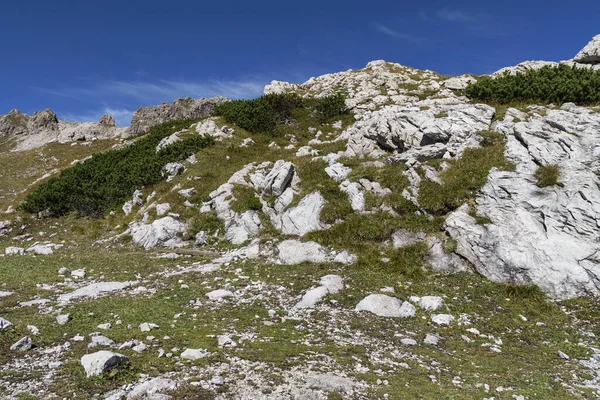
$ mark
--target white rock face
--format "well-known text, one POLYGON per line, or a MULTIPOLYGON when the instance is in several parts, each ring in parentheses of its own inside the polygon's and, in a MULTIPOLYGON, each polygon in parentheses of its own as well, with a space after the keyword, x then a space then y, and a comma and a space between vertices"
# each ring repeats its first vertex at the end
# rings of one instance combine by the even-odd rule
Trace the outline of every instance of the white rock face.
POLYGON ((272 170, 267 174, 260 186, 261 191, 266 194, 271 194, 276 196, 280 196, 291 182, 295 172, 295 166, 290 162, 286 162, 283 160, 278 160, 274 165, 272 170))
POLYGON ((160 246, 172 248, 173 247, 179 247, 183 245, 181 238, 177 235, 184 233, 187 229, 187 224, 178 221, 171 216, 167 216, 156 220, 150 224, 146 224, 142 222, 132 222, 126 232, 132 236, 133 243, 148 249, 160 246))
POLYGON ((324 227, 320 220, 320 214, 322 209, 325 204, 325 200, 319 192, 314 192, 303 198, 297 206, 287 210, 282 217, 281 233, 302 236, 310 232, 323 229, 324 227))
POLYGON ((573 61, 578 63, 593 64, 600 64, 600 34, 594 37, 573 59, 573 61))
POLYGON ((96 376, 129 360, 126 356, 108 351, 99 351, 94 353, 84 355, 81 359, 81 363, 85 370, 87 377, 96 376))
POLYGON ((335 294, 340 292, 344 287, 343 278, 337 275, 328 275, 321 278, 320 282, 320 286, 309 290, 305 293, 300 302, 296 304, 295 308, 312 308, 328 294, 335 294))
POLYGON ((379 316, 388 317, 405 317, 414 316, 414 307, 410 303, 404 302, 397 298, 381 294, 371 294, 359 302, 354 311, 368 311, 379 316))
POLYGON ((535 115, 526 122, 515 123, 503 121, 499 125, 507 135, 506 157, 516 165, 516 172, 492 171, 476 202, 477 215, 489 218, 492 224, 478 225, 470 215, 468 207, 463 205, 446 219, 446 230, 458 243, 456 252, 470 261, 481 274, 494 281, 536 285, 556 299, 566 299, 588 294, 597 294, 600 286, 600 244, 598 240, 600 223, 600 180, 596 172, 600 170, 599 148, 600 138, 600 114, 566 103, 558 110, 547 110, 545 116, 535 115), (537 187, 534 175, 538 165, 558 165, 561 186, 537 187))

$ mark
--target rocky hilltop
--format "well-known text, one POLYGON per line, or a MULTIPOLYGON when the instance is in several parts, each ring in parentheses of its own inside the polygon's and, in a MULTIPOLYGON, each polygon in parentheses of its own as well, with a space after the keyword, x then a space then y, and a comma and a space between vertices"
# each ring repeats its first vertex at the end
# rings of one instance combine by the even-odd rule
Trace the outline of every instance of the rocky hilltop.
POLYGON ((133 113, 131 125, 127 128, 117 127, 113 117, 109 115, 103 115, 97 123, 91 122, 78 123, 59 120, 57 116, 52 110, 48 109, 41 112, 36 112, 29 116, 13 109, 7 115, 0 115, 0 139, 10 143, 13 151, 27 150, 55 142, 64 143, 102 139, 134 137, 144 133, 150 128, 156 125, 173 120, 202 118, 210 114, 216 105, 228 100, 223 97, 216 97, 211 99, 195 99, 189 98, 176 100, 172 103, 164 103, 158 106, 146 107, 141 107, 133 113))
MULTIPOLYGON (((470 93, 471 85, 505 82, 520 71, 555 70, 587 76, 600 68, 600 35, 568 62, 526 62, 487 77, 465 75, 450 77, 380 60, 370 62, 365 68, 323 75, 298 84, 272 81, 259 99, 227 103, 224 98, 188 100, 138 110, 127 134, 141 137, 106 154, 89 146, 69 146, 59 154, 39 152, 34 160, 19 160, 14 153, 0 153, 0 186, 10 186, 16 194, 0 228, 0 392, 1 397, 140 399, 148 398, 269 399, 597 399, 600 391, 600 106, 594 102, 508 101, 500 104, 478 101, 470 93), (52 180, 40 169, 22 179, 11 167, 62 157, 54 172, 74 163, 83 164, 52 180), (213 113, 193 125, 184 120, 213 113)), ((12 113, 11 135, 27 135, 25 126, 56 125, 50 112, 15 123, 21 114, 12 113)))
POLYGON ((36 112, 29 116, 13 109, 7 115, 0 115, 0 137, 5 141, 11 141, 14 145, 13 150, 26 150, 41 146, 48 143, 57 142, 62 143, 100 139, 124 137, 126 132, 124 128, 116 127, 114 119, 109 115, 105 115, 96 123, 76 123, 59 120, 53 110, 47 109, 41 112, 36 112))
POLYGON ((128 135, 135 136, 145 133, 153 126, 173 120, 186 119, 198 119, 210 115, 216 105, 221 104, 229 99, 222 97, 195 99, 189 98, 178 99, 171 103, 163 103, 157 106, 147 107, 141 107, 134 112, 131 124, 127 131, 128 135))

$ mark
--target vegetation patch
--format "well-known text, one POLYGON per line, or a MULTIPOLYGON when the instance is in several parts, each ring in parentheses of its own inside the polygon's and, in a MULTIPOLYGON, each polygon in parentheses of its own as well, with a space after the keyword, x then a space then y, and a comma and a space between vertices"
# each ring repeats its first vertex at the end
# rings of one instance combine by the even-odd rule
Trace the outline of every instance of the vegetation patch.
POLYGON ((473 100, 504 104, 517 102, 538 103, 545 104, 552 103, 561 104, 567 102, 571 102, 581 105, 595 104, 600 102, 600 71, 595 71, 591 69, 571 67, 566 65, 561 65, 557 67, 546 66, 538 70, 532 70, 512 75, 508 73, 496 78, 487 77, 469 85, 465 90, 465 94, 473 100))
POLYGON ((480 132, 482 137, 481 148, 467 148, 460 159, 450 161, 450 167, 440 174, 443 184, 438 184, 429 180, 422 180, 419 195, 419 204, 428 211, 437 215, 443 215, 457 208, 464 203, 466 199, 473 197, 477 191, 486 183, 490 169, 494 167, 504 170, 514 170, 514 165, 507 161, 504 156, 505 145, 502 134, 495 132, 480 132))
POLYGON ((556 185, 558 184, 558 180, 560 173, 559 169, 557 165, 543 165, 539 166, 535 173, 535 177, 537 180, 537 186, 542 188, 545 187, 556 185))
POLYGON ((293 114, 299 109, 304 109, 314 112, 318 121, 323 124, 335 117, 350 114, 345 104, 345 96, 338 94, 318 99, 304 99, 293 93, 285 93, 283 94, 267 94, 256 99, 246 100, 238 100, 221 104, 215 108, 215 115, 223 117, 226 122, 233 124, 252 133, 264 132, 276 135, 281 132, 276 129, 279 125, 288 125, 297 123, 293 114))
POLYGON ((148 134, 128 147, 95 155, 88 161, 62 171, 60 176, 52 178, 42 184, 33 192, 29 194, 21 205, 21 209, 29 213, 45 212, 53 216, 61 216, 73 211, 82 216, 102 217, 106 211, 116 209, 132 196, 135 190, 144 186, 158 182, 163 178, 162 168, 165 164, 187 158, 201 149, 213 144, 213 138, 196 135, 191 136, 164 148, 157 153, 156 148, 160 141, 173 133, 190 126, 194 120, 184 120, 162 124, 151 128, 148 134))

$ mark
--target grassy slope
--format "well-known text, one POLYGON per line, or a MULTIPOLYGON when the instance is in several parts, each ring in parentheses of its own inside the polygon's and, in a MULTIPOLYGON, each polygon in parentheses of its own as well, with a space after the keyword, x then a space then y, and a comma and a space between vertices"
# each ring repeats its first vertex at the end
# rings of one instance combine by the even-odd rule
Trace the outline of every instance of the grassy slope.
MULTIPOLYGON (((125 245, 106 248, 90 245, 94 240, 120 233, 135 216, 125 217, 120 213, 102 220, 66 218, 40 221, 25 217, 25 231, 42 241, 37 232, 56 233, 53 242, 65 241, 67 246, 50 256, 0 258, 0 288, 17 292, 14 296, 0 299, 1 314, 18 326, 0 333, 0 364, 14 357, 7 348, 26 333, 25 325, 35 324, 43 333, 35 342, 44 345, 63 342, 65 337, 97 331, 98 323, 113 322, 114 328, 105 333, 118 343, 134 338, 145 341, 147 334, 126 326, 151 321, 161 326, 154 347, 140 354, 124 349, 133 362, 116 374, 86 380, 77 359, 88 351, 83 343, 74 343, 57 384, 51 388, 60 396, 84 398, 136 380, 140 373, 155 375, 185 368, 172 359, 156 357, 157 348, 204 348, 214 353, 211 358, 197 362, 197 366, 226 362, 225 355, 233 353, 243 359, 268 363, 273 369, 266 372, 276 383, 280 370, 303 364, 319 355, 334 357, 338 365, 346 366, 351 374, 373 384, 370 399, 389 394, 391 398, 482 398, 511 399, 514 393, 542 399, 590 398, 590 391, 569 392, 561 382, 581 373, 577 362, 557 359, 558 349, 577 359, 590 355, 586 346, 596 343, 584 333, 600 329, 599 303, 591 298, 557 304, 547 301, 539 292, 495 284, 473 274, 446 275, 422 270, 426 249, 423 243, 397 250, 385 245, 392 231, 400 227, 432 233, 440 232, 443 216, 430 219, 413 216, 414 209, 398 195, 408 183, 399 178, 402 167, 392 166, 377 170, 357 165, 352 159, 343 161, 354 168, 351 179, 366 177, 394 190, 387 199, 367 199, 373 206, 385 202, 401 213, 397 219, 381 213, 351 217, 347 200, 322 172, 324 165, 294 156, 295 150, 272 150, 267 146, 273 140, 283 147, 289 143, 285 138, 249 133, 237 128, 234 143, 222 142, 197 154, 198 162, 170 183, 162 182, 144 192, 156 191, 156 203, 169 202, 183 220, 193 220, 193 230, 218 228, 220 221, 184 207, 172 186, 195 187, 199 193, 190 201, 198 203, 244 165, 255 160, 274 161, 281 158, 295 162, 302 180, 301 189, 305 194, 318 189, 330 202, 325 212, 330 223, 341 217, 346 222, 308 236, 325 245, 357 252, 360 260, 351 267, 330 264, 284 267, 256 262, 234 265, 210 275, 191 274, 172 278, 161 278, 143 285, 157 290, 153 296, 120 297, 114 296, 68 306, 64 310, 75 317, 71 323, 60 327, 53 322, 53 315, 41 315, 36 308, 15 308, 18 302, 49 295, 35 284, 63 282, 56 272, 63 265, 71 269, 86 268, 91 277, 103 281, 147 278, 163 269, 207 260, 195 257, 176 260, 156 259, 153 254, 125 245), (249 280, 280 286, 291 296, 300 296, 324 275, 334 273, 344 276, 349 288, 331 298, 338 301, 330 307, 346 316, 335 320, 328 311, 317 311, 304 321, 288 321, 270 326, 262 324, 270 308, 279 308, 273 297, 241 307, 230 302, 218 308, 206 306, 191 310, 188 303, 221 286, 221 277, 239 291, 250 285, 249 280), (451 315, 469 314, 472 325, 459 326, 456 322, 449 328, 437 327, 429 321, 429 314, 418 309, 416 318, 398 321, 350 311, 366 295, 386 286, 394 287, 397 297, 442 295, 451 315), (360 332, 373 340, 404 350, 396 333, 422 340, 426 333, 438 333, 442 339, 438 349, 422 344, 409 349, 414 356, 398 361, 407 363, 410 369, 389 369, 369 356, 376 348, 335 344, 328 336, 330 325, 348 333, 360 332), (263 341, 245 342, 232 351, 219 349, 214 339, 206 336, 232 332, 255 332, 263 341), (503 340, 502 353, 494 353, 480 345, 492 341, 465 332, 469 326, 503 340), (515 388, 518 392, 488 393, 477 384, 515 388), (236 146, 244 137, 252 137, 256 143, 244 149, 236 146), (358 361, 371 371, 356 373, 353 368, 358 361), (451 382, 457 375, 464 382, 460 387, 451 382), (388 380, 389 386, 377 385, 377 379, 388 380), (440 373, 423 368, 435 364, 440 373), (250 279, 240 279, 236 267, 250 279), (174 323, 174 314, 187 313, 174 323), (190 287, 182 290, 180 278, 190 287), (462 334, 476 341, 468 344, 462 334)), ((285 128, 284 134, 294 134, 302 146, 310 139, 306 129, 314 123, 307 115, 300 115, 298 126, 285 128)), ((5 371, 2 375, 24 380, 37 378, 26 373, 5 371)), ((329 151, 342 149, 337 144, 314 147, 329 151)), ((16 243, 6 238, 0 240, 0 249, 16 243)), ((276 234, 271 230, 264 231, 263 239, 276 234)), ((196 393, 187 398, 201 398, 206 393, 196 393)), ((464 201, 470 192, 459 194, 464 201)))

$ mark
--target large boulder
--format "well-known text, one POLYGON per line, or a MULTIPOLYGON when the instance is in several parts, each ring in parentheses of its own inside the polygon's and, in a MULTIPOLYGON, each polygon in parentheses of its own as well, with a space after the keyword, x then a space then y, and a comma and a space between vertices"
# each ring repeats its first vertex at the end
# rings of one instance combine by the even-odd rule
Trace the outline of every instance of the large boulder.
POLYGON ((81 359, 81 363, 84 368, 87 377, 99 375, 109 370, 122 364, 128 360, 128 358, 121 354, 108 351, 99 351, 94 353, 84 355, 81 359))
POLYGON ((183 242, 179 235, 184 233, 187 229, 187 225, 177 220, 170 216, 168 216, 156 220, 150 224, 139 222, 135 222, 131 223, 126 233, 131 235, 133 243, 148 249, 159 246, 170 247, 179 247, 183 245, 183 242))
POLYGON ((600 34, 597 34, 572 60, 577 63, 590 64, 600 64, 600 34))
POLYGON ((320 220, 320 216, 322 209, 325 204, 325 200, 319 192, 313 192, 302 199, 298 205, 285 211, 282 217, 281 231, 283 234, 287 234, 303 236, 307 233, 323 229, 324 227, 320 220))

